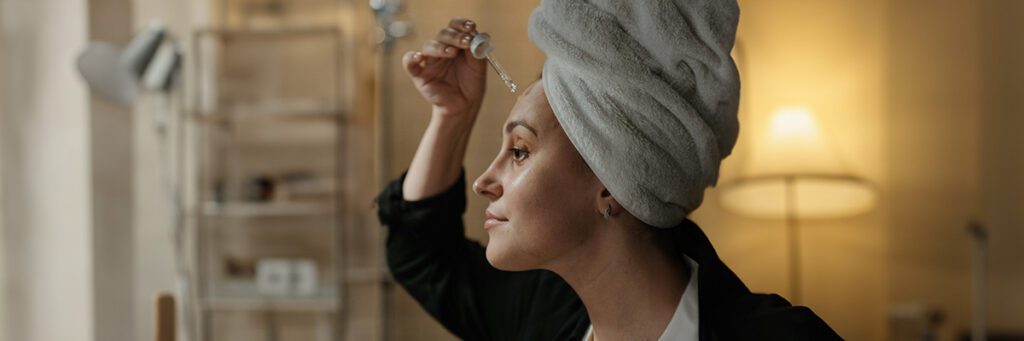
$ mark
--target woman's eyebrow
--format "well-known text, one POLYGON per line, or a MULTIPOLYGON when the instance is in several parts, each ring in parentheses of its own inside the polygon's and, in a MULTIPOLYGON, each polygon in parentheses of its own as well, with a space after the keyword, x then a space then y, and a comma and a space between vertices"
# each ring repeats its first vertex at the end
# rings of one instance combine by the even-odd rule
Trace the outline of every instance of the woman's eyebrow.
POLYGON ((523 120, 514 120, 516 121, 511 121, 506 124, 505 129, 506 134, 510 133, 516 126, 523 126, 536 136, 538 136, 536 129, 531 126, 523 120))

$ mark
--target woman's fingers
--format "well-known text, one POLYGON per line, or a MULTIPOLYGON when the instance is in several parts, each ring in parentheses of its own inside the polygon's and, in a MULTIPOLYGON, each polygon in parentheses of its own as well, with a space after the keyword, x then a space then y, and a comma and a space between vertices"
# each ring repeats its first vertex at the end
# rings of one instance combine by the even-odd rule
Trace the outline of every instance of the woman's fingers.
POLYGON ((476 24, 474 21, 464 18, 460 17, 456 17, 451 19, 449 23, 449 27, 464 33, 469 33, 473 32, 476 28, 476 24))
POLYGON ((457 17, 451 20, 448 27, 439 31, 433 40, 429 40, 424 43, 420 51, 410 51, 403 56, 402 63, 408 73, 414 77, 430 77, 443 65, 448 63, 438 63, 458 56, 462 50, 468 49, 476 29, 476 23, 468 19, 457 17))
POLYGON ((423 54, 429 57, 442 58, 452 58, 458 55, 459 47, 453 46, 439 42, 435 40, 430 40, 425 42, 421 50, 423 54))
POLYGON ((426 57, 421 54, 423 53, 416 51, 410 51, 405 53, 402 59, 403 66, 410 75, 414 77, 418 77, 422 72, 424 68, 424 62, 426 57))
POLYGON ((414 78, 425 79, 433 78, 444 72, 448 63, 452 57, 439 57, 431 56, 425 51, 414 51, 408 52, 403 56, 403 64, 408 73, 414 78))
POLYGON ((473 37, 470 33, 466 33, 449 27, 439 31, 435 39, 437 41, 441 43, 462 48, 464 49, 469 47, 473 37))

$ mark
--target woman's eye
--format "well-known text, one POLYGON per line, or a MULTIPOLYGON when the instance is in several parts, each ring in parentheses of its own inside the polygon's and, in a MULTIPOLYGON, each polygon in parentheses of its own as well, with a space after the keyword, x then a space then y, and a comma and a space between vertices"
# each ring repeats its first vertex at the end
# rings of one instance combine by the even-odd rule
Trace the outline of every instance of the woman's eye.
POLYGON ((526 150, 518 148, 512 148, 508 150, 512 153, 513 160, 518 161, 523 161, 529 154, 530 153, 526 150))

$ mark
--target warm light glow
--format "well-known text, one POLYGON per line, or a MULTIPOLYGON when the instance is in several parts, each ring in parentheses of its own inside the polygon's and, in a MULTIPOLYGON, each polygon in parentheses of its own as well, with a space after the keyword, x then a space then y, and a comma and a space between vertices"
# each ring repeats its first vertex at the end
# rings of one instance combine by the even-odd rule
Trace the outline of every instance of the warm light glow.
POLYGON ((725 209, 749 216, 761 218, 785 218, 790 211, 799 218, 821 219, 854 215, 865 212, 875 205, 876 191, 867 182, 847 174, 830 147, 811 110, 801 106, 786 106, 776 110, 754 146, 739 180, 721 186, 720 199, 725 209), (787 207, 787 193, 793 194, 791 206, 787 207))
POLYGON ((783 107, 778 110, 772 120, 771 130, 773 137, 778 138, 807 138, 816 137, 819 133, 816 121, 808 109, 803 107, 783 107))
POLYGON ((834 156, 814 115, 808 108, 799 106, 787 106, 779 109, 774 112, 768 126, 761 130, 760 137, 753 146, 752 153, 745 175, 750 176, 804 174, 841 174, 842 168, 838 159, 834 156))

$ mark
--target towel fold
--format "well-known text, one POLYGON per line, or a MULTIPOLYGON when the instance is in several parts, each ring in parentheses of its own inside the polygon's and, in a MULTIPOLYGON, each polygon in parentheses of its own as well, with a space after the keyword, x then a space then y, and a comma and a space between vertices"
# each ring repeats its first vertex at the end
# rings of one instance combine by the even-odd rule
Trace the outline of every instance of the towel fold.
POLYGON ((543 82, 549 101, 560 124, 583 158, 613 196, 628 212, 649 225, 665 228, 677 225, 702 203, 704 189, 717 183, 720 161, 730 154, 738 135, 739 76, 730 52, 734 43, 740 9, 734 0, 543 0, 530 17, 529 36, 548 56, 543 69, 543 82))

